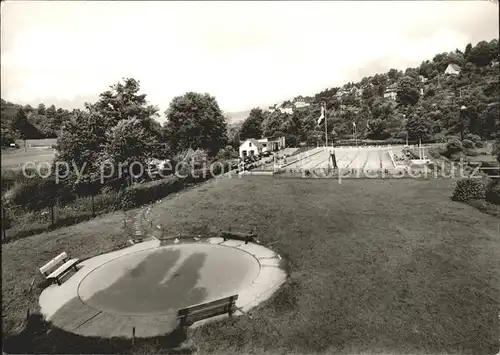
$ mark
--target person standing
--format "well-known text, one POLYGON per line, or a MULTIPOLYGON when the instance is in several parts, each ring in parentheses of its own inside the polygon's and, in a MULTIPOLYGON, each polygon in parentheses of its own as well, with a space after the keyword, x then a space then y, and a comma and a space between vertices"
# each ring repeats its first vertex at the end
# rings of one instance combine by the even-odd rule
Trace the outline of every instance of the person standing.
POLYGON ((338 166, 337 165, 335 152, 333 149, 330 153, 330 157, 332 161, 333 170, 334 169, 338 169, 338 166))

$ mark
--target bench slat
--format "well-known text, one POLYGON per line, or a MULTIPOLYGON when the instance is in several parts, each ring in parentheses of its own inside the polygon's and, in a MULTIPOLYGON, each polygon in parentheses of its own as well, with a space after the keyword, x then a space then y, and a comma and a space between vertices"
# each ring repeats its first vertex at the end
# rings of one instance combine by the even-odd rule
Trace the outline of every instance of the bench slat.
POLYGON ((181 326, 191 325, 194 322, 204 319, 228 313, 231 315, 236 309, 235 303, 238 298, 238 295, 234 295, 232 296, 201 304, 179 310, 176 318, 181 320, 181 326))
POLYGON ((68 258, 68 256, 66 252, 63 252, 51 260, 40 268, 40 272, 44 274, 48 272, 52 269, 54 268, 61 262, 68 258))
POLYGON ((232 299, 234 303, 238 299, 238 295, 234 295, 229 297, 224 298, 193 306, 182 309, 178 312, 179 316, 181 316, 187 314, 191 314, 201 309, 203 309, 225 305, 228 305, 231 301, 232 299))
POLYGON ((224 303, 212 305, 202 308, 194 309, 196 310, 189 309, 187 313, 181 313, 180 315, 181 317, 186 316, 190 316, 188 317, 194 316, 213 311, 219 309, 225 309, 230 307, 231 306, 229 302, 224 303))
POLYGON ((228 305, 222 308, 215 308, 210 311, 211 312, 206 311, 194 314, 189 314, 188 316, 184 317, 180 317, 181 323, 183 322, 188 325, 192 324, 198 321, 210 318, 221 315, 226 314, 234 313, 237 309, 236 306, 230 306, 228 305))
POLYGON ((66 262, 53 272, 49 275, 46 277, 50 279, 57 278, 60 276, 79 262, 79 259, 71 259, 66 262))

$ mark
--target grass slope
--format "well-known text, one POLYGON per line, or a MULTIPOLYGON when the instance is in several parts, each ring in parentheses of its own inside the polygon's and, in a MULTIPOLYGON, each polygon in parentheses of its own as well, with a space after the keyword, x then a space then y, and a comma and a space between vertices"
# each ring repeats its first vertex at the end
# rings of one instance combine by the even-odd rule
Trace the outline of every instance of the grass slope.
MULTIPOLYGON (((290 278, 282 289, 270 300, 244 316, 190 330, 190 336, 199 348, 199 353, 354 353, 494 353, 498 351, 500 280, 499 242, 500 228, 498 220, 467 205, 450 201, 453 184, 452 180, 351 180, 338 184, 333 180, 293 180, 262 177, 246 177, 216 181, 170 198, 154 206, 150 213, 156 222, 165 225, 169 233, 189 232, 206 224, 219 228, 254 225, 263 243, 278 242, 271 247, 287 259, 290 278)), ((65 250, 80 257, 100 252, 120 241, 120 217, 116 214, 67 228, 3 245, 3 325, 16 323, 24 316, 27 299, 25 291, 38 266, 58 252, 65 250)), ((123 352, 163 353, 161 346, 151 348, 119 349, 123 352)), ((88 352, 83 348, 75 348, 76 337, 72 337, 72 351, 88 352)))

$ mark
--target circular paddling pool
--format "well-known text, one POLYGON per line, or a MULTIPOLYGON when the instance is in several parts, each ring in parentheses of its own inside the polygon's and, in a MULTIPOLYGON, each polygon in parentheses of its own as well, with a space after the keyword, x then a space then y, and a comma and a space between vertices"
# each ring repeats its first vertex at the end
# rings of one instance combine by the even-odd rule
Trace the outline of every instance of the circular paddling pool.
POLYGON ((78 285, 78 295, 85 304, 99 311, 123 315, 160 314, 175 312, 181 308, 232 295, 250 284, 257 278, 260 268, 259 261, 252 255, 239 249, 217 245, 196 243, 162 247, 144 250, 122 256, 107 262, 91 272, 78 285))

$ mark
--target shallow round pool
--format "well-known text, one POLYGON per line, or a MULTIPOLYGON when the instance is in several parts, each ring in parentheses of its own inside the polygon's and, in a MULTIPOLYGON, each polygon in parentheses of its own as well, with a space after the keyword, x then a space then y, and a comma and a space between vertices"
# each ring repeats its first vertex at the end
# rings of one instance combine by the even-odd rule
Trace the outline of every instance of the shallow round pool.
POLYGON ((110 261, 93 270, 79 284, 78 293, 81 300, 90 307, 109 313, 134 315, 143 314, 161 314, 175 312, 181 308, 236 294, 243 288, 251 284, 258 276, 260 269, 259 261, 249 253, 235 248, 210 244, 194 243, 154 248, 125 255, 110 261))

